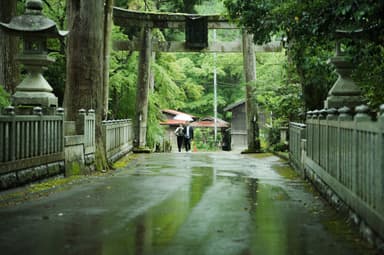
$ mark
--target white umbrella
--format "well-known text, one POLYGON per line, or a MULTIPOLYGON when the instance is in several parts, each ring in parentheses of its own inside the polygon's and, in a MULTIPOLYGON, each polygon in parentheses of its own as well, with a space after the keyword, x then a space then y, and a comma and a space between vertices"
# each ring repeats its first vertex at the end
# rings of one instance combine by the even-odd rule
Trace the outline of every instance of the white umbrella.
POLYGON ((193 121, 193 118, 190 116, 186 114, 178 114, 172 119, 176 120, 189 121, 193 121))

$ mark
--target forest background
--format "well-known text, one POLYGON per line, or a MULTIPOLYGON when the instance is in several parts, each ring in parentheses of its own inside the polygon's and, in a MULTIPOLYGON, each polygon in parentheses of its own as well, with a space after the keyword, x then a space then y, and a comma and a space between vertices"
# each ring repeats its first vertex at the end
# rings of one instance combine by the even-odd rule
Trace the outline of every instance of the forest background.
MULTIPOLYGON (((356 68, 353 74, 354 79, 362 89, 365 102, 374 109, 384 102, 383 77, 384 63, 382 16, 384 1, 355 1, 349 0, 336 2, 319 0, 311 1, 289 1, 271 0, 264 1, 230 0, 114 0, 114 6, 137 10, 207 14, 223 14, 255 34, 255 42, 260 44, 279 39, 283 43, 284 51, 276 53, 256 53, 257 79, 255 86, 255 97, 259 106, 273 115, 272 127, 277 127, 293 120, 297 120, 308 110, 321 109, 329 89, 337 78, 331 65, 327 64, 327 60, 334 55, 335 39, 334 30, 339 29, 354 29, 363 28, 366 32, 361 34, 357 39, 344 41, 344 47, 356 68)), ((152 65, 154 81, 150 94, 147 141, 149 145, 156 143, 164 132, 159 124, 162 109, 175 109, 201 117, 213 115, 213 73, 214 59, 213 54, 193 53, 156 53, 152 65)), ((135 111, 135 104, 138 56, 138 52, 116 51, 112 50, 110 55, 109 86, 109 119, 132 118, 135 111)), ((245 89, 242 54, 227 53, 217 55, 216 62, 218 93, 218 117, 227 120, 232 116, 222 110, 230 104, 244 99, 245 89)), ((50 66, 44 75, 54 89, 61 106, 63 101, 66 74, 65 41, 49 40, 50 54, 56 58, 56 62, 50 66)), ((60 29, 66 29, 66 0, 44 0, 44 14, 56 22, 60 29)), ((180 31, 166 30, 157 30, 152 34, 159 40, 184 40, 184 33, 180 31)), ((118 27, 113 27, 112 40, 138 37, 140 31, 136 28, 124 31, 118 27)), ((217 41, 230 41, 242 38, 239 30, 217 30, 217 41)), ((9 104, 9 94, 14 93, 14 84, 1 84, 0 89, 0 107, 9 104)), ((17 5, 17 15, 24 13, 24 1, 18 0, 17 5)), ((211 41, 213 36, 210 31, 209 37, 211 41)))

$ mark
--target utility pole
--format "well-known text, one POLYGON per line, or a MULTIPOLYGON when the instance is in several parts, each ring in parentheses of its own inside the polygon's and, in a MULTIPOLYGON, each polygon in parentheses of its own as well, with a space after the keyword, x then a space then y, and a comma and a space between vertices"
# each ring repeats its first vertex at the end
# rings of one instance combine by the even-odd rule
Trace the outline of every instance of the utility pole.
MULTIPOLYGON (((217 139, 217 78, 216 61, 217 53, 215 52, 213 56, 214 58, 214 67, 213 72, 214 90, 214 139, 216 145, 217 139)), ((214 29, 213 32, 213 41, 216 42, 216 29, 214 29)))

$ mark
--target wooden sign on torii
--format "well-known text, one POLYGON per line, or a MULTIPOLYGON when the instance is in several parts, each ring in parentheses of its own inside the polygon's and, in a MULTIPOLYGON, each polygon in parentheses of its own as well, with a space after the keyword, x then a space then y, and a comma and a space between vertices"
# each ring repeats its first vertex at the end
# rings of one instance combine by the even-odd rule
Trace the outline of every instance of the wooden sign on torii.
POLYGON ((152 52, 192 52, 219 53, 242 52, 246 85, 246 108, 248 140, 248 150, 253 151, 260 149, 257 143, 258 129, 255 133, 254 126, 254 119, 257 114, 257 109, 252 90, 252 84, 256 79, 256 72, 255 51, 262 52, 274 52, 282 50, 279 42, 275 42, 260 46, 254 45, 252 35, 243 31, 242 41, 224 42, 207 42, 201 47, 201 41, 196 43, 190 41, 191 37, 188 25, 196 20, 207 24, 202 30, 215 29, 239 29, 237 26, 229 22, 229 20, 219 15, 201 15, 191 14, 169 13, 140 12, 114 7, 113 12, 113 18, 114 24, 123 27, 140 27, 142 30, 140 38, 136 40, 126 41, 113 41, 113 48, 116 50, 140 51, 139 60, 136 101, 136 110, 134 122, 135 143, 135 147, 146 147, 146 141, 147 124, 148 106, 148 97, 150 78, 150 65, 152 52), (167 28, 185 30, 187 40, 183 42, 176 41, 164 42, 152 40, 151 31, 154 28, 167 28))

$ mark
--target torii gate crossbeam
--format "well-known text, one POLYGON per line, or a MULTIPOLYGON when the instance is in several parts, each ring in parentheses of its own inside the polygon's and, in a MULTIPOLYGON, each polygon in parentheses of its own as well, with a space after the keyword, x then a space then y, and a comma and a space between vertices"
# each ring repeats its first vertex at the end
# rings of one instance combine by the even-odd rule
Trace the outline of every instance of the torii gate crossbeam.
POLYGON ((135 147, 146 147, 146 140, 148 101, 150 64, 152 52, 205 52, 209 53, 218 52, 242 52, 244 59, 244 67, 246 83, 246 101, 247 121, 248 143, 248 150, 253 151, 257 150, 256 145, 258 130, 255 131, 255 123, 254 116, 257 116, 257 109, 254 101, 251 84, 256 80, 255 50, 263 52, 281 51, 281 47, 279 43, 275 43, 259 46, 255 46, 252 42, 252 36, 244 32, 242 41, 209 43, 207 47, 201 49, 187 48, 185 42, 164 42, 152 41, 151 28, 160 28, 185 29, 187 18, 204 17, 207 21, 208 29, 240 29, 220 15, 204 15, 173 13, 165 13, 143 12, 135 11, 114 7, 113 12, 113 20, 115 25, 126 27, 142 27, 141 39, 132 41, 119 41, 113 42, 113 48, 116 50, 140 51, 136 103, 136 115, 134 120, 135 126, 135 147))

